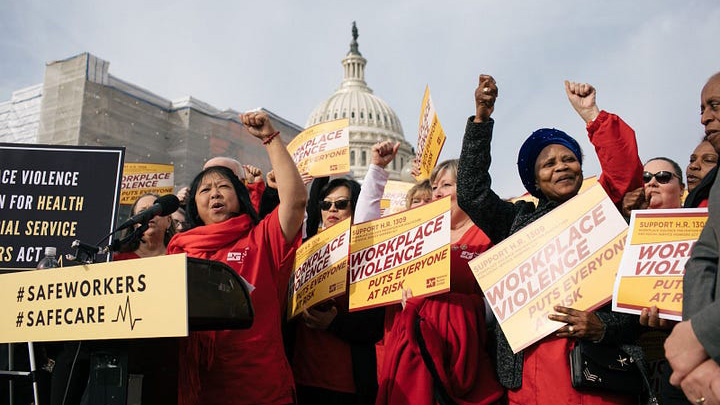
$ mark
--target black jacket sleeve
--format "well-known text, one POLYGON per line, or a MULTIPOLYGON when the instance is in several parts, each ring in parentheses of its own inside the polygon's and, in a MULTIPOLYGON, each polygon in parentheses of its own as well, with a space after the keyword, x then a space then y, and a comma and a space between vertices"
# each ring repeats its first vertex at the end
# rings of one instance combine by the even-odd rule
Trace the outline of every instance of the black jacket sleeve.
POLYGON ((467 123, 458 167, 457 192, 458 204, 463 211, 468 214, 475 224, 496 244, 509 236, 513 222, 520 209, 517 205, 502 200, 491 188, 491 179, 489 173, 489 169, 491 161, 490 150, 494 120, 483 123, 477 123, 473 122, 474 117, 470 117, 467 123))

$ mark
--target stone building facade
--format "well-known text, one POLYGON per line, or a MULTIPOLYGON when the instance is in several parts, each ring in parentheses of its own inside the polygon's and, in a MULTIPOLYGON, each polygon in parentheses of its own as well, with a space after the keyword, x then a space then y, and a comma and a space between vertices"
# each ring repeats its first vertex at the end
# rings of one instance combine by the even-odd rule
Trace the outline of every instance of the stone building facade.
MULTIPOLYGON (((188 185, 207 159, 216 156, 233 157, 244 163, 256 165, 266 172, 271 168, 262 144, 247 132, 237 117, 238 112, 230 109, 222 111, 206 103, 191 97, 171 101, 109 74, 109 63, 89 53, 85 53, 67 59, 48 63, 43 83, 16 91, 10 100, 0 104, 0 142, 98 146, 124 146, 126 150, 125 162, 134 162, 173 164, 175 168, 175 181, 178 186, 188 185)), ((286 144, 302 131, 301 127, 263 108, 270 116, 286 144)))

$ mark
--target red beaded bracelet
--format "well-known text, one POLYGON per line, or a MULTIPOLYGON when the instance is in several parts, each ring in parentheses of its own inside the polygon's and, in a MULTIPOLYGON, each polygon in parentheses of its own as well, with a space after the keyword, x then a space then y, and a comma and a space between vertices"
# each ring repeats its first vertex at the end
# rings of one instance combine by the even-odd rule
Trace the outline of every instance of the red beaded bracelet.
POLYGON ((275 132, 262 141, 263 145, 266 145, 270 143, 276 136, 280 134, 280 132, 279 131, 275 131, 275 132))

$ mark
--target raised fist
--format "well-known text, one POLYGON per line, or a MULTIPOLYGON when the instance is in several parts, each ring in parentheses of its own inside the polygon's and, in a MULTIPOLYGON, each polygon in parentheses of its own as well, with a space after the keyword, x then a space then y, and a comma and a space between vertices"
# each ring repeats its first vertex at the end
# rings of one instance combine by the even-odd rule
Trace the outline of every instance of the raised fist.
POLYGON ((179 201, 181 206, 185 205, 187 201, 189 193, 189 187, 183 187, 178 190, 178 191, 176 195, 179 201))
POLYGON ((244 170, 247 183, 251 184, 258 181, 262 181, 262 171, 258 167, 250 165, 242 165, 244 170))
POLYGON ((494 110, 494 105, 498 95, 498 90, 495 79, 489 75, 481 74, 479 77, 479 84, 475 91, 475 95, 476 113, 474 122, 484 122, 488 120, 494 110))
POLYGON ((240 119, 250 134, 259 139, 264 140, 275 132, 275 130, 267 114, 263 112, 248 112, 243 114, 239 114, 240 119))
POLYGON ((395 157, 398 151, 400 145, 399 141, 394 144, 390 141, 384 141, 376 143, 372 147, 372 152, 371 163, 379 166, 385 168, 395 157))
POLYGON ((572 82, 565 80, 565 87, 566 93, 571 104, 576 111, 587 124, 598 116, 600 111, 596 104, 596 90, 592 85, 585 83, 578 83, 572 82))
POLYGON ((631 211, 636 210, 643 209, 647 209, 650 201, 646 201, 645 196, 645 192, 644 187, 640 187, 627 193, 623 196, 622 207, 621 211, 624 216, 628 218, 631 216, 631 211))
POLYGON ((271 170, 271 171, 267 173, 267 186, 277 189, 277 181, 275 175, 274 170, 271 170))
POLYGON ((314 180, 314 176, 311 175, 307 172, 303 172, 300 174, 303 184, 303 185, 307 186, 309 184, 314 180))

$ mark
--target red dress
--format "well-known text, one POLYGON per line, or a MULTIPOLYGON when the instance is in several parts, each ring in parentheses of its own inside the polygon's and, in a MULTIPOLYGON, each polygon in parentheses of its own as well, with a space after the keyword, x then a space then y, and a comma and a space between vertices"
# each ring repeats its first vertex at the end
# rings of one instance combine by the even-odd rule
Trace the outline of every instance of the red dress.
POLYGON ((219 404, 285 404, 294 402, 294 388, 292 374, 283 349, 281 330, 281 318, 295 249, 300 241, 299 234, 293 243, 287 243, 283 236, 276 209, 254 227, 246 214, 220 223, 198 227, 174 236, 168 247, 168 254, 187 252, 188 256, 225 262, 256 288, 250 293, 255 313, 254 323, 250 329, 245 330, 192 333, 186 348, 186 358, 181 358, 181 379, 183 375, 191 381, 181 381, 180 401, 184 403, 219 404), (195 358, 199 358, 199 382, 192 373, 195 358))
POLYGON ((500 399, 504 392, 496 379, 494 369, 486 350, 485 307, 481 291, 468 264, 470 260, 491 247, 490 239, 474 224, 457 243, 451 244, 451 292, 435 296, 409 299, 405 311, 397 304, 386 309, 385 335, 378 347, 379 391, 376 404, 434 404, 432 378, 420 355, 414 328, 416 318, 422 318, 421 328, 428 351, 435 363, 439 376, 449 395, 459 404, 490 404, 500 399))

